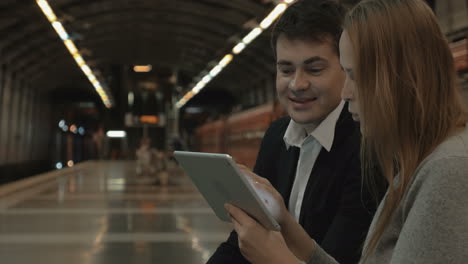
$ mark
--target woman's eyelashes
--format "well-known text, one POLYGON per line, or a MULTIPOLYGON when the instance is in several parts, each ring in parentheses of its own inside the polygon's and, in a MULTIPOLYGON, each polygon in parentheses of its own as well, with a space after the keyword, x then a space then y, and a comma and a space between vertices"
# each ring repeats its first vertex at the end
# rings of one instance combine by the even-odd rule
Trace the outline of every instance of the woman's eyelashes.
POLYGON ((353 71, 352 70, 348 70, 348 73, 347 73, 350 78, 350 79, 354 81, 355 80, 353 71))
POLYGON ((347 75, 350 79, 354 81, 355 80, 353 71, 350 69, 345 68, 341 67, 342 69, 347 75))

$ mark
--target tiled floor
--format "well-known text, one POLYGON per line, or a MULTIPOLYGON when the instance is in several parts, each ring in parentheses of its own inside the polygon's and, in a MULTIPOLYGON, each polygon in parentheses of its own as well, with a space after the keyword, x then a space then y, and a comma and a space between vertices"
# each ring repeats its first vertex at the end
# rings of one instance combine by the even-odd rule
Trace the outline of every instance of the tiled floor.
POLYGON ((187 178, 175 169, 171 175, 171 184, 165 188, 135 177, 134 163, 128 162, 88 162, 56 173, 58 177, 41 176, 33 185, 26 187, 18 187, 18 183, 8 186, 0 186, 0 260, 1 264, 14 263, 80 264, 95 263, 127 263, 144 263, 163 264, 167 263, 196 264, 204 263, 216 248, 218 244, 226 239, 231 229, 230 224, 219 221, 206 203, 187 178))

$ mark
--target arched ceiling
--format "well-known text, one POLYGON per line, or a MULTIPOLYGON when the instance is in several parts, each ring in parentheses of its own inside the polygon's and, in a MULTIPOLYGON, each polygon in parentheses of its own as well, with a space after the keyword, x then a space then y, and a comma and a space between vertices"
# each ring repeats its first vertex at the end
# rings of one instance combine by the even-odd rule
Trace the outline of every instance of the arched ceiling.
MULTIPOLYGON (((275 6, 270 0, 49 0, 50 5, 92 68, 99 70, 116 64, 129 65, 147 63, 175 69, 182 72, 190 78, 196 77, 201 71, 206 70, 209 63, 218 60, 234 46, 233 39, 241 37, 251 30, 242 26, 252 19, 260 20, 275 6)), ((47 90, 72 84, 91 90, 90 86, 34 0, 1 0, 0 5, 0 33, 3 37, 0 41, 0 60, 9 65, 12 71, 21 72, 42 89, 47 90)), ((234 89, 239 87, 239 81, 247 83, 249 79, 270 75, 274 71, 267 33, 264 33, 226 68, 224 72, 217 77, 213 83, 234 89)))

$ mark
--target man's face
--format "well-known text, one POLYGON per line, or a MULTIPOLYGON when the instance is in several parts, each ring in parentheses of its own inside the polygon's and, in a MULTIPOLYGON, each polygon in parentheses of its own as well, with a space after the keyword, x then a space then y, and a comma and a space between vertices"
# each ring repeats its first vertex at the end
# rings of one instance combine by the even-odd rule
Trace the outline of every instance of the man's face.
POLYGON ((294 121, 301 124, 313 124, 317 125, 332 111, 337 107, 341 100, 340 96, 342 87, 344 86, 345 75, 341 68, 338 57, 331 40, 321 42, 287 39, 284 35, 280 35, 277 42, 277 65, 276 88, 279 101, 283 107, 294 121))

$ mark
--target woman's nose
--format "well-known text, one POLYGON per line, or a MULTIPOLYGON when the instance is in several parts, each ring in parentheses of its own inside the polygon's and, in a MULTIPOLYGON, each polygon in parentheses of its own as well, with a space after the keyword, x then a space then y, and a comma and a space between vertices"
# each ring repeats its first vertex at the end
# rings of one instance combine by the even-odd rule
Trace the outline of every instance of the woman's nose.
POLYGON ((348 82, 349 81, 345 81, 345 83, 341 93, 341 96, 342 100, 346 101, 350 101, 354 99, 354 95, 352 87, 351 88, 348 82))

